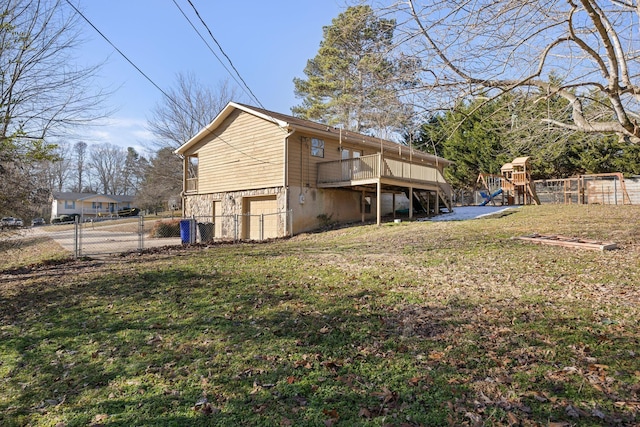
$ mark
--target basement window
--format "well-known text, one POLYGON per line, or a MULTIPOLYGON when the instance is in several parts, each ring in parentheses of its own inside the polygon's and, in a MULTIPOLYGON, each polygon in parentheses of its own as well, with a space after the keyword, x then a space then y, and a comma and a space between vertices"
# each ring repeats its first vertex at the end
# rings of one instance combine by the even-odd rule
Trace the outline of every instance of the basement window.
POLYGON ((371 213, 372 198, 367 196, 368 197, 364 197, 363 203, 361 205, 361 210, 364 209, 363 213, 367 214, 371 213))
POLYGON ((312 156, 324 158, 324 140, 315 138, 311 138, 311 154, 312 156))

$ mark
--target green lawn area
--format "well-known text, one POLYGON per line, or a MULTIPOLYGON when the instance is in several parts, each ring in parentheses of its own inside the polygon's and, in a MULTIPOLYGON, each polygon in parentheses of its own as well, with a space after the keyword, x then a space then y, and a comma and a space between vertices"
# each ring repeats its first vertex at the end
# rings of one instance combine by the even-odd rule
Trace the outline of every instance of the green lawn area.
MULTIPOLYGON (((28 267, 16 269, 16 261, 0 272, 0 426, 408 426, 565 426, 638 425, 640 418, 640 206, 527 206, 508 216, 460 222, 408 222, 350 227, 265 243, 183 248, 102 260, 67 261, 43 239, 29 243, 28 267), (537 245, 511 238, 536 232, 614 241, 621 249, 606 252, 537 245)), ((3 249, 4 259, 13 259, 26 250, 15 245, 3 249)))

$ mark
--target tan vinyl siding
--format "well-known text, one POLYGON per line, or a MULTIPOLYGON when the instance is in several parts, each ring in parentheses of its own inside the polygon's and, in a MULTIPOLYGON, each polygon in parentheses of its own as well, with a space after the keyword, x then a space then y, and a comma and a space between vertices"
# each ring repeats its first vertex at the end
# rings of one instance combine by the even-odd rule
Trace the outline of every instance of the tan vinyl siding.
POLYGON ((324 158, 311 156, 311 140, 314 136, 296 133, 289 138, 288 149, 288 159, 289 175, 288 184, 291 186, 308 187, 315 188, 317 180, 317 164, 329 161, 340 160, 341 156, 339 140, 322 137, 315 137, 324 140, 324 158))
POLYGON ((199 161, 198 180, 198 193, 202 194, 206 193, 223 192, 281 186, 283 182, 283 145, 286 133, 276 125, 265 120, 238 110, 230 115, 216 130, 215 134, 206 138, 188 153, 197 153, 199 161))

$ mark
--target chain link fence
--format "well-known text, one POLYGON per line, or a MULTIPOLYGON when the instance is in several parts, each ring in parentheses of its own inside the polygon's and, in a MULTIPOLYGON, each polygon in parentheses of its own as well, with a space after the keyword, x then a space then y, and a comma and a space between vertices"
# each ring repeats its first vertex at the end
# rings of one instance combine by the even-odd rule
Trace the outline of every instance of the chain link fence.
POLYGON ((249 214, 222 215, 210 216, 194 216, 190 218, 180 220, 180 233, 183 243, 202 243, 214 241, 261 241, 288 236, 292 236, 291 210, 287 212, 265 213, 255 215, 249 214))
POLYGON ((161 220, 147 220, 142 216, 124 219, 100 221, 90 220, 85 222, 77 221, 68 233, 62 232, 55 233, 54 239, 68 249, 70 245, 76 257, 116 254, 133 251, 140 251, 149 247, 180 245, 180 234, 166 235, 159 234, 153 230, 161 220), (67 243, 67 239, 72 240, 67 243))
POLYGON ((238 215, 202 216, 186 218, 146 219, 142 216, 119 219, 103 220, 91 219, 84 221, 79 217, 75 223, 48 226, 48 234, 65 249, 73 253, 75 257, 91 257, 137 251, 155 247, 226 241, 262 241, 292 235, 290 216, 283 212, 255 215, 248 214, 238 215))

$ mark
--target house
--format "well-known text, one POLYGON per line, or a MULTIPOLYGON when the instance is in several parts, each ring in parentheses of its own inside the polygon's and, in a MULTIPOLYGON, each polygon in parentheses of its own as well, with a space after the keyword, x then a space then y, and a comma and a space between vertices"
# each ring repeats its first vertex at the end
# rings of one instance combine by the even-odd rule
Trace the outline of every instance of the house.
POLYGON ((135 196, 121 195, 108 195, 92 193, 58 192, 53 192, 52 196, 51 213, 51 219, 63 215, 80 215, 84 217, 93 217, 114 215, 117 214, 118 210, 131 208, 135 196))
POLYGON ((451 187, 443 178, 443 170, 451 161, 392 142, 242 104, 230 102, 212 122, 174 152, 184 158, 183 201, 184 217, 215 218, 215 238, 236 238, 256 240, 291 235, 316 229, 327 222, 346 222, 376 220, 379 225, 383 215, 393 214, 400 207, 408 208, 408 216, 412 216, 415 208, 421 207, 426 213, 439 213, 441 206, 451 209, 450 200, 451 187))

